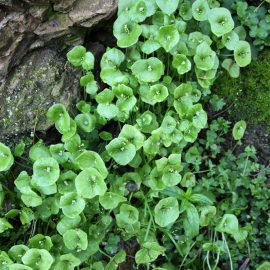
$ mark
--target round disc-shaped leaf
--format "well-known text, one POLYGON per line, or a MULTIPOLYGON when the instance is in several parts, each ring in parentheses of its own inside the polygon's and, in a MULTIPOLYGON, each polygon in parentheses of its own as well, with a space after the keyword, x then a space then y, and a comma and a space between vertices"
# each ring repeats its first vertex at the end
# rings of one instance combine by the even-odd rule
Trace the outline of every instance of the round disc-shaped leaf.
POLYGON ((140 25, 135 22, 130 20, 130 16, 122 15, 117 18, 117 19, 114 24, 113 31, 114 35, 117 39, 117 45, 121 48, 125 48, 130 47, 138 42, 138 39, 142 32, 142 29, 140 25))
POLYGON ((205 70, 205 71, 209 70, 213 68, 215 64, 216 53, 213 51, 212 51, 210 47, 206 42, 202 42, 197 48, 196 50, 196 54, 194 57, 194 61, 198 69, 205 70))
POLYGON ((119 203, 127 201, 126 200, 126 198, 116 193, 110 192, 106 192, 104 195, 99 197, 99 201, 102 206, 107 210, 111 210, 116 208, 119 204, 119 203))
POLYGON ((123 52, 118 49, 114 48, 107 50, 105 54, 102 57, 100 64, 102 69, 106 68, 110 68, 119 67, 124 60, 125 60, 125 56, 123 52))
POLYGON ((172 63, 173 67, 177 69, 177 72, 181 75, 182 75, 190 71, 191 69, 191 63, 187 57, 183 54, 178 54, 173 57, 173 61, 172 63))
POLYGON ((233 78, 238 78, 240 74, 240 67, 231 59, 225 59, 222 64, 222 67, 226 70, 228 71, 229 75, 233 78))
POLYGON ((22 262, 27 266, 31 267, 34 270, 49 270, 54 260, 50 253, 46 250, 33 248, 34 249, 30 249, 27 251, 26 252, 22 258, 22 262))
POLYGON ((62 210, 65 216, 69 217, 70 218, 74 218, 78 216, 84 209, 85 207, 85 203, 84 199, 79 196, 76 192, 71 192, 64 194, 60 199, 60 207, 62 210))
POLYGON ((169 94, 168 89, 167 87, 161 84, 155 84, 150 87, 149 96, 151 98, 152 102, 153 105, 157 103, 159 103, 165 101, 169 94))
POLYGON ((234 27, 234 22, 232 18, 231 14, 229 10, 223 7, 217 7, 219 8, 214 8, 209 11, 208 14, 208 19, 211 27, 211 31, 218 37, 223 36, 223 35, 228 33, 231 32, 234 27))
POLYGON ((81 221, 81 216, 77 215, 79 216, 73 217, 75 218, 70 218, 64 215, 58 223, 56 227, 57 230, 59 234, 63 235, 67 230, 76 228, 77 227, 78 227, 81 221))
POLYGON ((164 73, 164 65, 158 58, 152 57, 148 59, 140 60, 136 61, 131 67, 132 72, 140 81, 145 82, 155 82, 159 80, 164 73))
POLYGON ((69 115, 64 105, 60 104, 53 104, 49 109, 47 113, 47 118, 55 123, 57 130, 62 134, 69 131, 70 129, 70 122, 71 120, 69 115))
POLYGON ((80 46, 76 46, 71 50, 67 53, 67 58, 70 63, 76 67, 82 66, 81 65, 84 60, 84 56, 85 58, 86 51, 85 47, 78 45, 80 46))
POLYGON ((58 191, 60 194, 64 194, 68 192, 74 192, 75 190, 75 186, 74 181, 77 175, 72 171, 67 171, 63 173, 60 176, 59 180, 57 182, 58 191))
POLYGON ((178 219, 179 215, 179 205, 177 199, 174 197, 170 197, 160 200, 159 203, 155 206, 154 211, 155 217, 155 221, 159 226, 164 227, 168 226, 172 224, 178 219))
POLYGON ((192 19, 192 10, 190 1, 185 1, 181 3, 179 9, 179 14, 183 19, 187 21, 192 19))
POLYGON ((195 20, 200 21, 204 21, 208 19, 208 13, 210 9, 207 1, 203 0, 196 0, 192 5, 192 14, 195 20))
POLYGON ((26 246, 22 244, 18 244, 20 245, 15 245, 10 248, 8 252, 9 257, 13 260, 17 262, 21 262, 21 259, 22 257, 26 252, 29 248, 26 246))
POLYGON ((53 244, 50 237, 49 236, 45 236, 41 234, 36 234, 36 235, 29 239, 29 248, 31 248, 44 249, 49 251, 52 248, 53 244))
POLYGON ((58 263, 55 266, 54 270, 64 270, 62 269, 69 270, 74 270, 75 267, 80 265, 81 264, 81 260, 74 256, 73 254, 69 253, 67 254, 61 255, 59 259, 60 259, 58 263))
POLYGON ((13 164, 14 163, 14 159, 12 154, 10 148, 5 145, 2 143, 0 143, 0 172, 2 171, 6 171, 10 169, 10 168, 13 164))
POLYGON ((76 189, 79 195, 84 198, 91 199, 98 195, 104 195, 107 189, 106 185, 102 176, 96 169, 92 168, 89 168, 84 170, 76 177, 75 182, 76 189))
POLYGON ((233 234, 238 232, 239 227, 238 220, 236 216, 232 214, 224 214, 223 218, 222 219, 218 225, 216 226, 216 230, 220 232, 224 232, 229 234, 233 234))
POLYGON ((180 36, 178 31, 176 27, 172 25, 168 25, 170 26, 164 26, 159 28, 156 38, 157 40, 165 50, 167 52, 171 51, 178 43, 180 39, 180 36))
POLYGON ((42 187, 53 185, 58 179, 60 175, 60 169, 58 163, 54 158, 49 157, 45 158, 42 158, 34 162, 33 169, 32 183, 35 185, 42 187))
POLYGON ((91 52, 87 52, 84 57, 83 61, 82 62, 82 68, 85 70, 90 70, 94 68, 94 63, 95 61, 94 56, 91 52))
POLYGON ((135 146, 136 150, 140 149, 143 145, 145 138, 145 136, 135 127, 131 125, 125 124, 127 125, 124 125, 119 135, 119 137, 125 138, 127 140, 132 144, 135 146))
POLYGON ((247 125, 245 121, 242 120, 238 122, 234 125, 233 132, 233 136, 235 140, 241 140, 243 138, 247 125))
POLYGON ((239 41, 239 37, 237 33, 234 31, 232 31, 222 36, 222 44, 229 50, 234 50, 239 41))
POLYGON ((69 229, 71 230, 67 230, 63 235, 63 240, 66 247, 71 250, 77 249, 77 251, 80 250, 86 250, 88 245, 87 235, 83 230, 79 229, 69 229))
POLYGON ((250 64, 251 60, 251 49, 249 43, 245 41, 238 41, 238 42, 235 47, 234 52, 234 58, 236 62, 240 67, 244 67, 250 64))
POLYGON ((109 143, 106 147, 106 149, 111 157, 120 165, 124 166, 131 162, 134 157, 135 157, 136 153, 136 147, 126 139, 122 137, 118 137, 120 138, 116 138, 109 143))
POLYGON ((156 0, 156 2, 158 6, 164 13, 169 15, 174 13, 178 7, 179 3, 179 0, 156 0))
POLYGON ((88 133, 92 132, 95 128, 96 124, 96 119, 94 115, 87 113, 82 113, 84 114, 79 114, 75 117, 75 121, 78 127, 82 130, 88 133))
POLYGON ((116 215, 116 220, 118 225, 121 227, 126 224, 134 224, 138 221, 139 217, 139 211, 134 207, 130 205, 126 204, 122 204, 120 208, 120 213, 116 215))
POLYGON ((146 111, 136 119, 137 125, 138 128, 144 133, 150 133, 154 130, 158 128, 158 123, 156 119, 156 115, 154 114, 150 111, 146 111))

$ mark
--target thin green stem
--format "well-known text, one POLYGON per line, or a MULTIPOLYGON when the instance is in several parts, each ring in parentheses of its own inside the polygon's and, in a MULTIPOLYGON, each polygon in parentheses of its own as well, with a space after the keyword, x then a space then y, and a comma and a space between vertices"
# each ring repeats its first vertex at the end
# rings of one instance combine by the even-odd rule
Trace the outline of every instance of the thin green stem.
POLYGON ((230 263, 230 270, 233 270, 233 264, 230 251, 225 237, 224 233, 222 233, 223 243, 224 241, 227 250, 230 263))

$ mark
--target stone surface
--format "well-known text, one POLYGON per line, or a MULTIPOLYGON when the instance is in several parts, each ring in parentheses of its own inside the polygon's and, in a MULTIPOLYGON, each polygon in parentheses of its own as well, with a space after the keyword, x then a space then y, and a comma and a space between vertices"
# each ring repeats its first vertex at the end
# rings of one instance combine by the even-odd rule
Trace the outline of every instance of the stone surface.
POLYGON ((66 59, 58 54, 55 50, 47 48, 36 50, 29 54, 22 62, 20 66, 12 71, 5 83, 0 86, 0 113, 1 117, 0 124, 0 141, 7 141, 11 137, 18 136, 29 131, 33 132, 36 130, 45 131, 50 125, 46 119, 46 111, 54 102, 60 102, 69 107, 79 96, 79 72, 66 64, 66 59))
MULTIPOLYGON (((115 13, 118 0, 0 0, 0 141, 19 134, 30 133, 34 128, 39 131, 44 131, 48 126, 43 114, 53 102, 64 102, 68 105, 78 97, 79 91, 78 73, 67 67, 66 53, 69 48, 75 45, 84 43, 86 33, 101 21, 110 17, 115 13)), ((92 42, 91 38, 87 40, 92 42)))

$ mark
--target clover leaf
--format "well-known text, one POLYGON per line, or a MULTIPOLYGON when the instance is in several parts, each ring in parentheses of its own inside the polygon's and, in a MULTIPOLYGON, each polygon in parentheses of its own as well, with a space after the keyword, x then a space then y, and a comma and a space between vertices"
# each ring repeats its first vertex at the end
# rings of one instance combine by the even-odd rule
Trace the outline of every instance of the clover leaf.
POLYGON ((36 161, 35 162, 33 166, 33 174, 32 178, 31 183, 41 187, 49 186, 55 183, 58 179, 60 175, 60 171, 58 163, 54 158, 48 157, 46 158, 42 158, 36 161))
POLYGON ((41 249, 32 248, 32 249, 27 250, 25 254, 24 254, 22 258, 22 262, 27 266, 31 267, 34 270, 49 270, 54 260, 50 253, 47 250, 41 249))
POLYGON ((249 43, 245 41, 238 41, 234 49, 234 58, 236 62, 240 67, 244 67, 250 64, 251 60, 251 49, 249 43))
POLYGON ((130 19, 129 17, 124 15, 120 15, 117 19, 114 24, 113 31, 114 36, 117 38, 117 45, 121 48, 125 48, 130 47, 135 44, 137 43, 138 39, 142 32, 141 26, 135 22, 131 20, 130 19))
POLYGON ((152 57, 151 58, 137 61, 131 66, 131 69, 133 73, 137 78, 139 80, 143 82, 155 82, 159 80, 164 73, 164 66, 161 61, 158 58, 152 57))
POLYGON ((185 55, 181 54, 178 54, 173 57, 173 61, 172 63, 173 67, 177 69, 177 72, 181 75, 182 75, 190 71, 191 69, 191 63, 187 57, 185 55))
POLYGON ((211 31, 218 37, 220 37, 232 31, 234 27, 234 22, 231 16, 231 14, 229 10, 223 7, 212 8, 208 13, 208 19, 211 27, 211 31))
POLYGON ((162 227, 166 227, 173 224, 178 218, 179 216, 179 205, 177 199, 173 197, 167 197, 169 198, 161 199, 155 207, 154 209, 154 213, 155 221, 158 225, 162 227))
POLYGON ((238 122, 234 125, 233 130, 233 136, 235 140, 241 140, 243 138, 247 125, 245 121, 242 120, 238 122))
POLYGON ((91 199, 98 195, 104 195, 107 189, 106 185, 102 176, 96 169, 92 168, 88 168, 84 170, 76 177, 75 182, 76 189, 79 195, 83 198, 91 199))
POLYGON ((77 217, 84 209, 85 207, 85 203, 84 199, 79 196, 76 192, 71 192, 64 194, 60 199, 60 208, 62 209, 63 213, 66 217, 72 218, 72 219, 77 217))
POLYGON ((171 51, 178 43, 180 39, 180 36, 178 31, 176 27, 172 25, 168 25, 170 26, 166 26, 160 27, 157 33, 156 39, 165 50, 167 52, 171 51))
POLYGON ((210 9, 207 1, 201 0, 196 0, 192 5, 192 14, 195 20, 200 21, 204 21, 208 19, 208 13, 210 9))
POLYGON ((126 139, 122 137, 120 137, 112 140, 106 147, 106 149, 111 157, 120 165, 124 166, 131 162, 132 160, 135 156, 136 152, 136 147, 126 139))
POLYGON ((86 250, 88 245, 87 235, 83 230, 79 229, 69 229, 71 230, 67 230, 63 235, 63 240, 65 245, 68 249, 72 250, 76 249, 77 251, 80 250, 86 250))
POLYGON ((175 12, 178 7, 179 3, 179 0, 156 0, 156 2, 158 6, 164 13, 169 15, 175 12))
POLYGON ((14 161, 13 155, 12 154, 10 148, 5 145, 2 143, 0 143, 0 172, 9 170, 12 165, 13 165, 14 161))

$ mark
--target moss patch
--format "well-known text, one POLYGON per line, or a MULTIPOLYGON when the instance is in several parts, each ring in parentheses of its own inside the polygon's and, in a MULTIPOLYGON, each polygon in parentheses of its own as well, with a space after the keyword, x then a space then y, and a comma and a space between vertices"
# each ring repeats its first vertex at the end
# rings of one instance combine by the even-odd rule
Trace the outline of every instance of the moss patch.
POLYGON ((213 92, 224 98, 228 105, 233 104, 233 105, 229 111, 230 115, 236 120, 242 119, 246 120, 250 124, 255 124, 253 125, 261 124, 266 125, 270 132, 270 50, 266 50, 260 54, 259 58, 255 61, 247 68, 241 70, 240 78, 236 79, 230 78, 225 72, 218 78, 213 87, 213 92))

